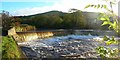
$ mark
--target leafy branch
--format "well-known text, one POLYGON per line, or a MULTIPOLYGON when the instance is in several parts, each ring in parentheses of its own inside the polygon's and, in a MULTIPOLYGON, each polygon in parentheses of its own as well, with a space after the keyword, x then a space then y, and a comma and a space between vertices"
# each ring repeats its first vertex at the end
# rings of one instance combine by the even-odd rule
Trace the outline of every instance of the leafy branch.
POLYGON ((90 4, 85 7, 85 9, 91 7, 97 9, 104 9, 108 12, 106 14, 106 12, 98 14, 100 15, 98 19, 98 20, 102 20, 103 22, 102 26, 107 25, 109 25, 109 27, 107 28, 115 30, 118 34, 118 19, 116 14, 114 14, 113 7, 113 5, 116 3, 109 0, 103 0, 109 3, 109 6, 108 6, 105 4, 100 4, 94 5, 96 4, 90 4), (109 7, 111 8, 108 8, 109 7))
MULTIPOLYGON (((114 12, 113 9, 113 5, 117 4, 116 3, 116 0, 101 0, 104 1, 110 5, 100 4, 96 4, 98 5, 92 4, 90 4, 85 7, 85 9, 91 7, 97 9, 104 9, 108 12, 100 13, 98 19, 99 20, 103 21, 103 24, 102 22, 101 26, 108 25, 110 26, 107 28, 112 29, 118 33, 119 33, 118 29, 119 30, 118 26, 119 28, 118 24, 118 20, 117 16, 114 12), (108 8, 109 7, 111 8, 108 8)), ((116 57, 118 55, 118 51, 119 51, 117 48, 115 49, 106 48, 105 46, 100 46, 96 48, 97 53, 102 57, 116 57)), ((106 36, 104 36, 103 38, 103 42, 104 41, 106 45, 117 44, 118 44, 118 43, 117 39, 116 41, 113 35, 112 38, 110 38, 106 36)))

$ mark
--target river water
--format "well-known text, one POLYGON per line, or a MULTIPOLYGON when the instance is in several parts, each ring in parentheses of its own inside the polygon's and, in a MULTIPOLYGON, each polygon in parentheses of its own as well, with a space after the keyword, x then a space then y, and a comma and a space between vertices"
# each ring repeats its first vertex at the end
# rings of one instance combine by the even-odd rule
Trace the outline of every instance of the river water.
POLYGON ((107 37, 116 36, 116 38, 114 39, 118 40, 119 38, 114 32, 110 31, 93 30, 74 30, 74 33, 62 36, 63 35, 59 36, 55 36, 47 38, 42 39, 38 39, 31 41, 24 42, 22 43, 18 43, 18 45, 20 45, 23 51, 26 55, 27 57, 34 58, 60 58, 64 57, 71 58, 96 58, 101 57, 96 53, 95 48, 99 46, 103 46, 111 48, 118 48, 118 45, 114 45, 106 46, 107 45, 103 42, 102 41, 102 37, 105 35, 109 36, 107 37))

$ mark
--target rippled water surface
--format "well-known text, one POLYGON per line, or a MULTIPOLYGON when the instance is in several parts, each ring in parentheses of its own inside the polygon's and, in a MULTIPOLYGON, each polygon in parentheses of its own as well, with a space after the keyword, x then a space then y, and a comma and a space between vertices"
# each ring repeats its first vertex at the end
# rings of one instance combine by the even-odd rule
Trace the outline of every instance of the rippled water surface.
MULTIPOLYGON (((21 43, 17 43, 20 45, 22 49, 28 57, 32 57, 45 58, 49 58, 64 57, 72 57, 87 58, 91 57, 95 58, 100 56, 95 52, 95 49, 96 47, 105 45, 105 43, 101 42, 102 38, 105 34, 109 35, 110 37, 112 33, 111 31, 107 31, 107 33, 103 33, 103 32, 105 32, 106 31, 101 32, 103 31, 96 31, 88 30, 90 31, 84 30, 76 30, 74 33, 76 34, 71 34, 64 36, 54 36, 49 38, 39 39, 38 39, 31 41, 21 43), (103 34, 102 36, 102 32, 103 34)), ((117 45, 111 45, 108 47, 113 48, 117 48, 117 45)), ((116 39, 119 39, 117 36, 116 39)))

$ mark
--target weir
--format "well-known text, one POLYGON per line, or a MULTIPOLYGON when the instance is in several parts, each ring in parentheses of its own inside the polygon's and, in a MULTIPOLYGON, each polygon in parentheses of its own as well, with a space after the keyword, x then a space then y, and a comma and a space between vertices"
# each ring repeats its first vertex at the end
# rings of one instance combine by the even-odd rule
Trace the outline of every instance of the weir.
POLYGON ((107 30, 109 31, 94 30, 55 30, 41 31, 32 31, 20 32, 16 32, 14 27, 9 30, 8 31, 8 35, 12 35, 17 42, 22 42, 34 40, 43 38, 47 38, 55 36, 61 36, 73 34, 77 34, 82 35, 82 34, 87 35, 100 36, 107 35, 111 36, 109 35, 113 36, 114 35, 115 36, 116 35, 115 32, 111 31, 107 30))
POLYGON ((17 32, 17 35, 23 39, 25 41, 29 41, 42 38, 45 38, 53 36, 53 33, 51 32, 17 32))
MULTIPOLYGON (((14 38, 18 43, 18 44, 21 48, 24 53, 25 53, 27 57, 34 58, 49 58, 49 57, 53 58, 57 58, 61 57, 64 58, 68 57, 67 58, 71 57, 76 58, 76 57, 83 58, 87 58, 91 57, 96 58, 100 56, 96 53, 95 48, 99 46, 105 46, 105 44, 106 43, 102 43, 102 40, 103 36, 108 35, 106 36, 112 37, 110 36, 115 36, 115 33, 112 31, 106 30, 108 31, 104 30, 71 30, 73 29, 69 30, 50 30, 44 31, 46 30, 42 31, 31 31, 21 32, 17 32, 16 33, 15 28, 13 28, 8 31, 8 34, 13 36, 14 38)), ((113 46, 107 46, 105 47, 116 48, 119 46, 115 45, 111 45, 113 46)), ((115 37, 116 40, 120 39, 117 37, 115 37)))
POLYGON ((16 41, 18 42, 22 42, 34 40, 42 38, 46 38, 58 35, 62 35, 60 34, 65 35, 70 33, 66 31, 32 31, 20 32, 16 32, 14 27, 9 30, 8 31, 8 35, 13 36, 16 41))

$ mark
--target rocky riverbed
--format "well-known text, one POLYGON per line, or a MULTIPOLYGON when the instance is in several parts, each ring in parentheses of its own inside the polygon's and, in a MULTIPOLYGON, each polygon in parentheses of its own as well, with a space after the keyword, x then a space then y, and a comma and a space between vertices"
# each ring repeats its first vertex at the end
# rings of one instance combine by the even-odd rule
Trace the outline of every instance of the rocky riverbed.
MULTIPOLYGON (((65 36, 56 36, 48 38, 43 39, 39 39, 31 41, 20 43, 17 44, 20 45, 22 49, 27 56, 28 57, 33 58, 37 57, 38 58, 58 58, 62 57, 67 58, 96 58, 101 57, 96 53, 95 49, 96 47, 105 45, 105 43, 101 42, 102 38, 102 36, 98 36, 86 35, 69 35, 65 36)), ((117 48, 117 45, 112 45, 108 47, 114 48, 117 48)))

